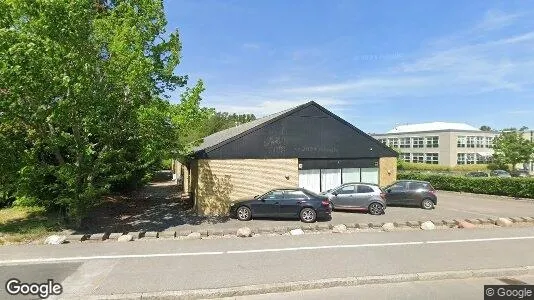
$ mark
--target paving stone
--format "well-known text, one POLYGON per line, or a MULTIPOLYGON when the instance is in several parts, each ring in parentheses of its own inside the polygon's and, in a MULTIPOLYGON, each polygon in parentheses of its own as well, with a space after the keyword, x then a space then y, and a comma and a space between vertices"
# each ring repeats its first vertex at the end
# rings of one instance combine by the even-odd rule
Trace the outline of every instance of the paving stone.
POLYGON ((187 239, 200 239, 202 238, 201 233, 197 232, 194 232, 190 233, 187 237, 187 239))
POLYGON ((347 229, 346 225, 342 224, 337 224, 339 225, 335 225, 332 229, 332 232, 335 233, 343 233, 347 231, 347 229))
POLYGON ((462 222, 459 222, 458 226, 459 228, 470 229, 476 228, 477 227, 473 224, 469 222, 465 221, 460 221, 462 222))
POLYGON ((192 230, 181 230, 176 232, 176 236, 186 236, 190 234, 191 232, 192 234, 192 230))
POLYGON ((430 221, 426 221, 426 222, 421 223, 420 228, 423 230, 433 230, 435 229, 435 225, 430 221))
POLYGON ((382 229, 385 231, 391 231, 395 230, 395 226, 394 223, 385 223, 382 225, 382 229))
POLYGON ((106 233, 94 233, 96 234, 91 234, 91 237, 90 235, 89 240, 94 241, 102 241, 106 239, 109 235, 106 233))
POLYGON ((155 231, 147 231, 146 233, 145 231, 144 238, 157 238, 159 237, 159 233, 155 231))
POLYGON ((55 245, 57 245, 65 243, 67 238, 65 235, 52 235, 50 236, 49 236, 45 239, 44 244, 55 245))
POLYGON ((360 229, 368 229, 369 227, 370 226, 366 223, 357 223, 357 228, 360 229))
POLYGON ((175 238, 176 236, 176 231, 172 230, 166 230, 168 231, 163 231, 159 233, 159 237, 166 238, 175 238))
POLYGON ((209 229, 208 232, 208 236, 222 236, 223 234, 223 230, 219 229, 209 229))
POLYGON ((464 220, 470 223, 475 225, 483 223, 478 219, 466 219, 464 220))
POLYGON ((143 231, 138 231, 136 232, 128 232, 127 234, 132 236, 134 240, 139 239, 144 237, 145 232, 143 231))
POLYGON ((496 220, 495 224, 502 227, 509 227, 513 225, 512 221, 506 218, 500 218, 496 220))
POLYGON ((120 235, 122 236, 118 237, 117 241, 120 242, 126 242, 133 241, 134 239, 134 237, 132 235, 128 234, 124 235, 120 235))
POLYGON ((299 229, 294 229, 290 231, 290 234, 293 235, 303 235, 304 233, 304 231, 302 229, 298 228, 299 229))
POLYGON ((252 235, 252 230, 248 227, 242 227, 237 230, 236 235, 239 237, 251 237, 252 235))
POLYGON ((123 233, 119 233, 113 232, 115 233, 110 233, 109 237, 107 238, 111 240, 117 240, 121 235, 122 237, 123 233))

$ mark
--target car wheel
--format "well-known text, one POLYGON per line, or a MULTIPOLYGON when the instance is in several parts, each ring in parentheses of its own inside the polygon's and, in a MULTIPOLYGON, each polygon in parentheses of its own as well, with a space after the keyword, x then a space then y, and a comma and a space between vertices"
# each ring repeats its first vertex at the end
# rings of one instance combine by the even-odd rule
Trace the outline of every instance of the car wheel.
POLYGON ((384 213, 384 211, 383 206, 379 203, 373 202, 375 203, 371 203, 368 208, 368 212, 372 215, 380 215, 384 213))
POLYGON ((429 210, 434 208, 434 202, 433 204, 432 200, 428 199, 423 199, 421 203, 421 207, 424 209, 425 209, 429 210))
POLYGON ((244 206, 242 206, 237 209, 237 219, 241 221, 247 221, 251 219, 252 218, 251 211, 248 207, 244 206))
POLYGON ((308 223, 312 223, 316 221, 316 213, 314 209, 310 208, 305 208, 301 210, 300 214, 300 218, 302 222, 308 223))

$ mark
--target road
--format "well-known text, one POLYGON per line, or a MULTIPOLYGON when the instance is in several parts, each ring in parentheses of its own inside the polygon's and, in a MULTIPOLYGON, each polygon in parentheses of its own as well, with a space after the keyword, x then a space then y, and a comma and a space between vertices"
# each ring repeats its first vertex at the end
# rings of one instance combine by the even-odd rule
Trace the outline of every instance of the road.
MULTIPOLYGON (((487 195, 471 194, 462 194, 443 191, 438 191, 438 204, 434 210, 426 210, 416 207, 388 207, 384 215, 375 216, 362 212, 338 211, 333 211, 331 223, 336 224, 347 224, 377 222, 395 222, 418 221, 456 219, 468 219, 486 218, 534 216, 534 200, 515 200, 511 198, 504 198, 487 195)), ((263 219, 244 222, 232 219, 225 222, 213 224, 205 223, 198 225, 192 225, 186 224, 173 227, 171 229, 184 230, 188 229, 193 231, 203 229, 211 229, 238 228, 241 226, 247 226, 253 229, 259 228, 283 226, 287 227, 303 225, 299 220, 267 220, 263 219)))
MULTIPOLYGON (((534 266, 534 255, 530 255, 534 245, 534 228, 518 228, 389 232, 375 232, 334 234, 328 233, 297 236, 262 236, 242 239, 228 238, 201 240, 162 240, 138 241, 127 243, 112 242, 67 244, 58 246, 48 245, 24 245, 0 247, 0 282, 6 282, 8 278, 16 277, 26 282, 44 282, 50 278, 62 283, 65 290, 64 299, 94 295, 127 294, 144 292, 179 291, 195 289, 207 289, 361 276, 481 269, 534 266)), ((6 295, 3 289, 0 295, 6 295)))

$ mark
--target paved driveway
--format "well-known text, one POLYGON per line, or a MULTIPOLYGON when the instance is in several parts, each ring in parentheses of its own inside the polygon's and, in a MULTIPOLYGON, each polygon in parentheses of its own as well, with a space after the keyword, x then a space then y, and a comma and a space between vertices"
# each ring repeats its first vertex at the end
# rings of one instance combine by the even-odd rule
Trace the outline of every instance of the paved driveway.
MULTIPOLYGON (((372 222, 396 222, 417 221, 476 218, 486 218, 528 216, 534 217, 534 200, 516 200, 512 198, 504 198, 486 195, 459 193, 440 191, 438 193, 438 204, 434 210, 426 210, 416 207, 388 207, 384 215, 375 216, 360 212, 333 211, 331 224, 367 223, 372 222)), ((246 226, 253 228, 284 226, 290 227, 303 224, 297 220, 273 220, 267 219, 253 220, 246 222, 230 219, 223 223, 213 224, 201 224, 196 226, 185 224, 171 228, 176 230, 215 229, 236 228, 242 226, 246 226)))

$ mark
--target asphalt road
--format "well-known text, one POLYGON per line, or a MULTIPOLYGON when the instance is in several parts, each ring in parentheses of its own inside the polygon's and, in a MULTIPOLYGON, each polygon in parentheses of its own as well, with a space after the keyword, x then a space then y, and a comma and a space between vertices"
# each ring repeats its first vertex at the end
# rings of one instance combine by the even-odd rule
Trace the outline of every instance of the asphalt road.
POLYGON ((385 299, 405 300, 422 299, 448 299, 463 300, 484 299, 484 285, 505 285, 508 279, 517 280, 530 285, 534 285, 534 276, 516 276, 512 277, 484 278, 453 280, 426 281, 420 282, 408 282, 388 284, 379 284, 350 287, 340 287, 315 290, 309 290, 285 293, 278 293, 228 298, 221 298, 225 300, 263 300, 274 299, 285 300, 304 299, 311 300, 336 299, 374 299, 378 300, 385 299))
POLYGON ((360 276, 479 269, 533 266, 534 230, 526 227, 492 229, 349 233, 345 234, 314 234, 298 236, 262 236, 244 239, 226 238, 207 240, 157 240, 126 243, 111 242, 105 243, 82 243, 59 245, 29 245, 7 246, 0 248, 0 278, 2 288, 0 298, 7 295, 3 289, 3 282, 15 276, 25 282, 44 282, 50 278, 63 283, 65 300, 77 296, 119 294, 246 286, 250 285, 360 276))
MULTIPOLYGON (((504 198, 487 195, 471 194, 462 194, 443 191, 438 191, 438 205, 432 210, 426 210, 416 207, 388 207, 385 214, 377 216, 370 215, 364 212, 334 211, 330 222, 334 224, 364 223, 375 222, 399 222, 453 219, 513 217, 530 216, 534 217, 534 200, 515 200, 512 198, 504 198)), ((243 226, 247 226, 251 228, 258 228, 284 226, 289 227, 294 226, 298 226, 302 224, 299 220, 281 220, 261 219, 244 222, 235 219, 231 219, 225 222, 214 224, 204 223, 200 225, 184 225, 173 227, 173 229, 180 230, 186 230, 211 229, 238 228, 243 226)))

